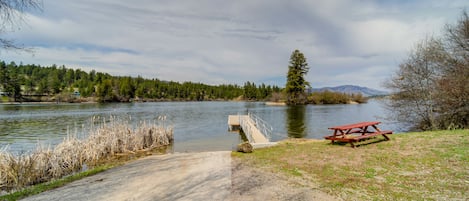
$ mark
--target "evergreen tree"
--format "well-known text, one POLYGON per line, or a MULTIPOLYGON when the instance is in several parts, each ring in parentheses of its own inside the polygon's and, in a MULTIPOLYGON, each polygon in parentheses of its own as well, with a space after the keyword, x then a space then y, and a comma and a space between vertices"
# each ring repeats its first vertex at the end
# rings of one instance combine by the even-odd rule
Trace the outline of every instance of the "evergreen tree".
POLYGON ((21 79, 16 70, 17 70, 15 65, 10 69, 9 76, 9 80, 8 87, 6 87, 6 92, 8 92, 15 102, 21 99, 22 94, 21 93, 21 79))
POLYGON ((306 59, 303 54, 298 50, 294 50, 290 58, 289 70, 287 75, 286 92, 287 100, 287 104, 292 105, 307 104, 306 86, 309 86, 309 84, 304 77, 307 73, 309 69, 307 64, 306 59))
POLYGON ((244 98, 248 100, 255 100, 257 95, 256 92, 257 94, 257 89, 255 84, 248 81, 244 85, 244 98))
POLYGON ((3 92, 16 101, 20 99, 21 97, 21 84, 22 80, 20 76, 18 74, 18 70, 16 64, 13 62, 6 66, 4 62, 0 62, 0 86, 2 86, 3 90, 3 92))
POLYGON ((112 87, 112 80, 108 79, 104 80, 103 80, 101 84, 97 87, 97 97, 98 97, 100 102, 109 102, 114 100, 114 95, 112 87))
POLYGON ((125 102, 129 101, 132 98, 134 98, 134 95, 135 89, 132 82, 131 77, 125 77, 120 80, 119 92, 120 98, 120 99, 125 102))
POLYGON ((8 80, 8 75, 6 63, 3 61, 1 61, 0 64, 0 85, 3 89, 4 90, 7 84, 9 79, 8 80))

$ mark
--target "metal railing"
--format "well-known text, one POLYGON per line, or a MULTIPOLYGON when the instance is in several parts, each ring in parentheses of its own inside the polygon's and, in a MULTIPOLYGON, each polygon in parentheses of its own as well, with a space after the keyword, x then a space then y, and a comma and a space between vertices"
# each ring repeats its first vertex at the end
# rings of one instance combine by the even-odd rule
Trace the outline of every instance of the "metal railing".
POLYGON ((242 129, 249 141, 249 142, 253 142, 252 136, 253 128, 254 127, 258 129, 264 137, 270 141, 273 129, 268 123, 256 115, 252 113, 248 113, 248 117, 247 119, 243 118, 240 117, 239 121, 242 129), (253 124, 248 123, 245 121, 253 121, 253 124))
POLYGON ((271 126, 265 121, 256 115, 252 113, 248 113, 248 116, 254 121, 255 125, 261 132, 270 142, 273 130, 272 126, 271 126))
POLYGON ((252 132, 253 127, 252 129, 251 125, 253 125, 248 123, 245 121, 249 121, 250 120, 246 118, 242 118, 240 114, 239 117, 240 126, 246 137, 251 144, 253 142, 252 135, 253 130, 252 132))

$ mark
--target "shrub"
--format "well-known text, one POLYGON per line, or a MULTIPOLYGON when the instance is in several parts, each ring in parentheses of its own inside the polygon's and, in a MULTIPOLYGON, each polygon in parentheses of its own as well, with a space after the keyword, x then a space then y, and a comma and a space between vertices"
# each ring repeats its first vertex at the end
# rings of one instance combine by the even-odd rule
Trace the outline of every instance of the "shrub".
POLYGON ((364 103, 366 102, 366 98, 361 94, 349 94, 337 92, 334 92, 326 90, 327 91, 319 92, 314 92, 309 95, 308 99, 309 103, 314 104, 346 104, 352 101, 359 103, 364 103))

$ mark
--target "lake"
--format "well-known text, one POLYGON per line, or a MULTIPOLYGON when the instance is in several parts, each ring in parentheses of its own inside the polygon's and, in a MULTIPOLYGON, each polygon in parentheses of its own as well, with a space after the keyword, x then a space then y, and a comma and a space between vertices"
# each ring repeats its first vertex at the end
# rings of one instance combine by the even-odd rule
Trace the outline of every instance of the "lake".
POLYGON ((38 143, 52 146, 61 142, 68 132, 77 133, 79 137, 86 136, 82 128, 87 128, 92 118, 97 116, 107 118, 112 115, 123 118, 130 118, 134 124, 144 120, 149 121, 154 121, 160 116, 166 116, 166 125, 173 125, 175 142, 172 148, 175 152, 211 151, 222 150, 232 150, 241 140, 237 133, 229 132, 227 123, 228 115, 237 114, 245 114, 249 111, 260 117, 270 124, 273 128, 272 140, 277 141, 291 137, 299 137, 321 139, 325 136, 333 133, 327 127, 363 121, 382 121, 380 128, 397 132, 403 132, 401 125, 384 120, 385 112, 382 101, 376 100, 370 100, 367 104, 287 106, 268 106, 261 102, 160 102, 136 103, 86 104, 30 104, 0 105, 0 147, 8 146, 8 150, 17 153, 27 152, 34 149, 38 143))

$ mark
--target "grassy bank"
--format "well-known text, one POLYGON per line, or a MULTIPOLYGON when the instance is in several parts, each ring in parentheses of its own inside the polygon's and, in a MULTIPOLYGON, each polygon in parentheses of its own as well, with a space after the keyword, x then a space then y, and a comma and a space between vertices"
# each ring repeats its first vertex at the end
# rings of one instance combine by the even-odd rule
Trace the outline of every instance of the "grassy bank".
POLYGON ((234 153, 233 155, 242 159, 246 164, 292 177, 308 180, 320 185, 321 190, 346 200, 466 200, 469 196, 469 130, 456 130, 400 134, 391 136, 391 141, 378 142, 374 139, 369 143, 353 149, 348 145, 331 145, 329 141, 315 140, 292 140, 286 141, 274 147, 257 150, 251 154, 244 154, 234 153))

